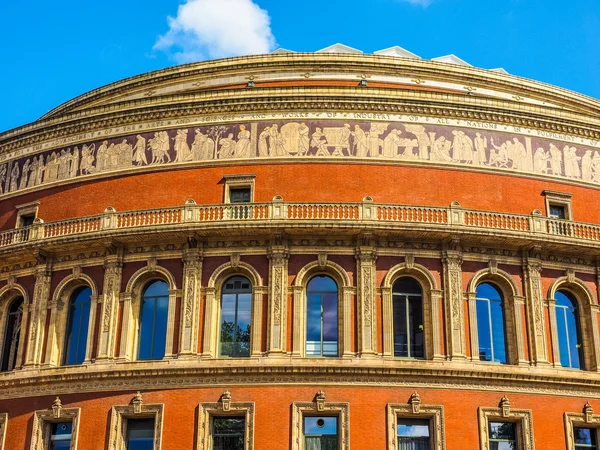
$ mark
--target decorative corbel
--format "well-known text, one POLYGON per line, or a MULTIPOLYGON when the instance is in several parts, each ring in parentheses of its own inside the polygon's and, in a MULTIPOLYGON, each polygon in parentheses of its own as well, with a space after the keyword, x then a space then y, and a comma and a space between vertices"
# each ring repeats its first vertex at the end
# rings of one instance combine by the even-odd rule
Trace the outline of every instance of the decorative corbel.
POLYGON ((131 402, 132 405, 134 410, 134 414, 140 414, 142 411, 143 400, 142 395, 139 390, 137 392, 132 399, 131 402))
POLYGON ((152 273, 156 272, 157 264, 157 259, 154 257, 152 257, 148 259, 147 264, 148 271, 152 273))
POLYGON ((222 407, 224 412, 229 412, 231 407, 231 403, 232 397, 231 393, 229 391, 226 391, 221 395, 220 400, 221 404, 222 402, 222 407))
POLYGON ((420 413, 421 399, 419 394, 415 391, 411 396, 409 400, 409 403, 412 407, 413 414, 418 414, 420 413))
POLYGON ((239 267, 241 257, 240 253, 232 253, 230 259, 232 267, 235 268, 239 267))
POLYGON ((585 422, 589 424, 593 422, 594 410, 592 406, 588 401, 583 408, 583 412, 585 416, 585 422))
POLYGON ((326 396, 324 391, 323 390, 319 390, 316 394, 315 399, 316 405, 317 403, 317 411, 322 412, 325 410, 325 406, 326 396))
POLYGON ((406 267, 409 271, 413 269, 415 264, 415 258, 414 254, 407 254, 405 257, 405 259, 406 267))
POLYGON ((573 283, 575 280, 575 269, 571 268, 567 268, 565 272, 565 275, 569 283, 573 283))
POLYGON ((80 279, 81 277, 81 266, 79 265, 75 265, 72 270, 74 279, 80 279))
POLYGON ((54 401, 51 408, 55 419, 59 419, 61 416, 61 412, 63 407, 60 398, 57 396, 54 401))
POLYGON ((7 281, 7 285, 8 289, 13 289, 16 283, 16 276, 11 274, 8 278, 7 281))
POLYGON ((498 263, 496 259, 494 258, 493 258, 489 260, 488 265, 489 270, 491 274, 496 275, 498 272, 498 263))
POLYGON ((328 256, 327 253, 323 252, 320 252, 318 255, 318 264, 321 269, 324 269, 327 265, 327 260, 328 256))
POLYGON ((505 395, 501 400, 499 405, 502 411, 502 417, 506 418, 510 416, 511 405, 509 399, 505 395))

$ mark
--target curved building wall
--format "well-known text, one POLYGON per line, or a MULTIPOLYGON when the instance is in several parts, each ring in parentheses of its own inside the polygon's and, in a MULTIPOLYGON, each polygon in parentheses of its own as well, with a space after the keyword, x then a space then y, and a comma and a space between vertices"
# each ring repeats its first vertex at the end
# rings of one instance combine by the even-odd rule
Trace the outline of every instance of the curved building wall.
POLYGON ((377 56, 300 54, 237 58, 183 66, 128 79, 78 97, 31 124, 0 134, 0 449, 47 449, 54 424, 72 423, 71 449, 124 449, 131 420, 153 419, 154 449, 214 448, 216 417, 244 417, 243 449, 305 449, 303 417, 337 417, 338 448, 397 448, 396 425, 406 419, 428 421, 431 449, 490 448, 489 422, 514 424, 516 449, 573 449, 577 427, 598 434, 600 347, 598 184, 600 180, 600 104, 595 100, 528 80, 455 65, 377 56), (338 292, 308 292, 309 281, 321 276, 331 277, 338 292), (492 283, 503 306, 492 315, 493 299, 481 298, 480 285, 492 283), (91 293, 84 313, 76 314, 71 300, 87 286, 91 293), (160 357, 145 360, 148 322, 160 336, 150 344, 160 357), (423 320, 408 325, 402 311, 413 301, 423 320), (421 293, 397 291, 398 281, 408 277, 417 282, 421 293), (317 316, 330 328, 316 341, 311 333, 317 316), (226 324, 232 298, 246 305, 226 324), (149 295, 146 288, 157 279, 163 281, 161 294, 149 295), (75 342, 80 363, 67 364, 75 342), (224 343, 239 353, 229 358, 224 343), (338 339, 323 337, 333 329, 338 339), (315 300, 323 307, 315 317, 315 300))

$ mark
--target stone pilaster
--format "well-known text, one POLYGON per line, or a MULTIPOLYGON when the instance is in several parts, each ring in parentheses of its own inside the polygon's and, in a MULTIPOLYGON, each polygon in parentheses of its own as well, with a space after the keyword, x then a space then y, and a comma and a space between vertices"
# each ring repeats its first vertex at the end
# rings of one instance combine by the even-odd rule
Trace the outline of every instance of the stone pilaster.
POLYGON ((181 315, 179 335, 179 355, 196 355, 198 352, 198 343, 200 304, 201 279, 203 260, 203 256, 201 250, 197 248, 184 249, 183 258, 183 286, 181 310, 181 315))
POLYGON ((111 359, 115 357, 115 351, 118 322, 119 297, 120 295, 122 275, 122 253, 120 250, 105 258, 104 267, 104 277, 101 310, 101 319, 99 325, 99 345, 98 349, 97 360, 111 359))
POLYGON ((460 251, 456 250, 445 250, 442 258, 443 266, 444 291, 447 337, 447 354, 450 359, 466 359, 465 331, 463 309, 462 272, 462 255, 460 251))
POLYGON ((544 304, 544 298, 542 292, 542 284, 541 273, 542 269, 541 262, 537 259, 526 256, 524 259, 523 269, 525 286, 526 312, 528 327, 530 331, 529 342, 531 361, 537 365, 544 365, 549 364, 547 345, 545 335, 544 304))
POLYGON ((471 360, 476 361, 480 360, 479 350, 478 333, 477 308, 476 292, 468 292, 467 295, 468 306, 469 324, 470 349, 471 353, 471 360))
POLYGON ((377 348, 376 335, 377 330, 376 321, 376 309, 375 304, 376 282, 375 278, 376 272, 376 252, 373 246, 359 246, 356 251, 357 271, 357 288, 358 320, 358 352, 360 356, 375 356, 377 348))
POLYGON ((443 291, 439 290, 430 290, 431 299, 432 333, 432 349, 433 353, 432 358, 435 360, 442 360, 444 357, 441 352, 441 335, 440 331, 444 324, 440 320, 441 315, 440 312, 440 301, 443 297, 443 291))
POLYGON ((269 356, 286 354, 287 328, 288 282, 288 270, 289 250, 284 246, 277 246, 272 246, 269 250, 269 301, 268 324, 268 352, 269 356))
POLYGON ((32 304, 30 306, 30 321, 29 340, 27 348, 26 361, 25 366, 33 368, 41 364, 44 339, 44 334, 47 310, 50 296, 51 270, 51 260, 45 257, 39 256, 35 274, 35 284, 32 304))
POLYGON ((521 296, 514 296, 515 324, 516 339, 517 351, 517 363, 520 365, 529 365, 529 361, 525 358, 525 340, 527 339, 526 330, 524 330, 523 325, 524 314, 523 313, 525 306, 525 298, 521 296))

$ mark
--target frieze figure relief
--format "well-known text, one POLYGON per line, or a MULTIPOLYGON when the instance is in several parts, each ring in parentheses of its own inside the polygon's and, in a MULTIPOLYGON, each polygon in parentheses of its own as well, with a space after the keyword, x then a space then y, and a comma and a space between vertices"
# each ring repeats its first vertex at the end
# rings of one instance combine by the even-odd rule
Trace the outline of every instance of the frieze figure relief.
POLYGON ((459 128, 443 125, 390 122, 365 122, 324 120, 285 121, 251 124, 210 125, 197 127, 193 130, 188 128, 157 131, 84 143, 73 147, 52 150, 36 155, 27 155, 0 166, 0 195, 59 181, 106 172, 153 165, 184 164, 225 159, 276 158, 375 158, 393 161, 428 161, 438 164, 484 167, 600 183, 600 150, 570 145, 563 145, 544 137, 518 136, 493 130, 459 128))

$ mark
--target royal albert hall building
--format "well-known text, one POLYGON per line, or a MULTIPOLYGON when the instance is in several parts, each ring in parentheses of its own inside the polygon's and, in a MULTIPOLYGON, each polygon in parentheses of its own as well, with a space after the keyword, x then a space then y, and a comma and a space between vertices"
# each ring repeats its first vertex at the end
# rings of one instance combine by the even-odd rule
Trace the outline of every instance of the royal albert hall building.
POLYGON ((189 64, 140 75, 91 91, 55 108, 35 122, 0 134, 0 449, 5 450, 534 450, 598 450, 600 439, 600 100, 496 70, 475 68, 453 55, 425 61, 397 46, 369 55, 339 44, 315 53, 279 52, 189 64))

